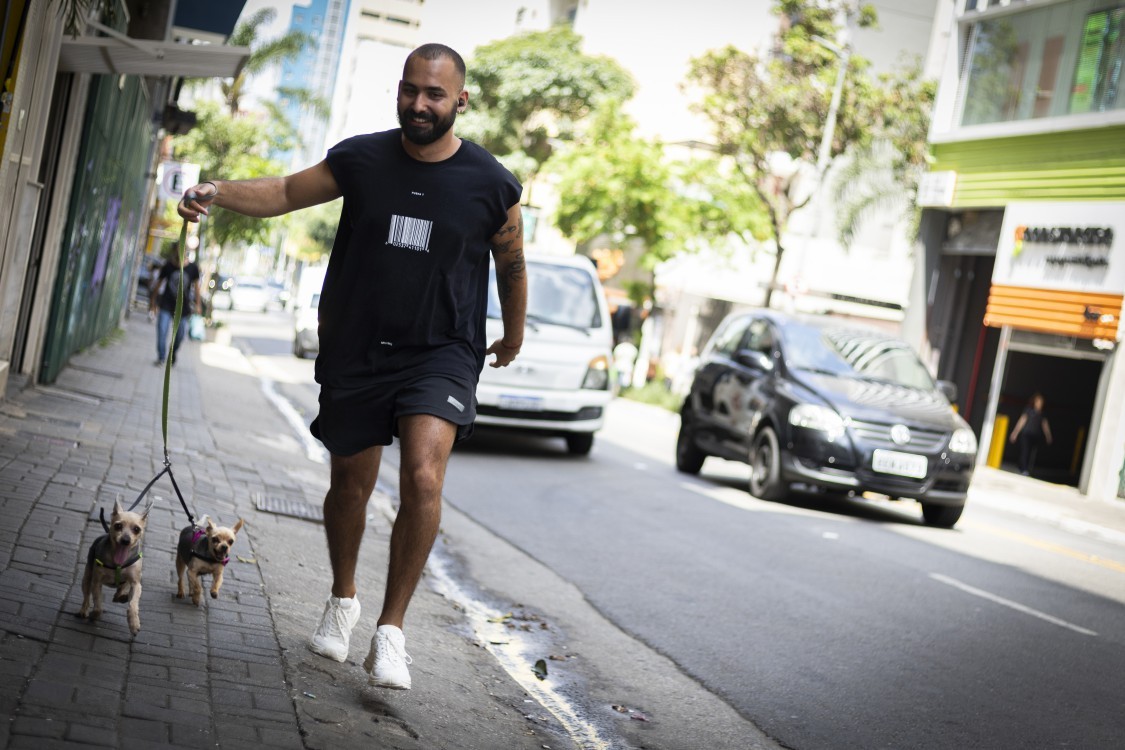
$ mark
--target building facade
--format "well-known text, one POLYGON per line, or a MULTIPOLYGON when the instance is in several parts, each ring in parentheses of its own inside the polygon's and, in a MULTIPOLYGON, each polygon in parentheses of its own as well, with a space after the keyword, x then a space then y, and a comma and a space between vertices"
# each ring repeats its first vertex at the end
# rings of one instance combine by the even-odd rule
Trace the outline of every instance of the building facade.
MULTIPOLYGON (((396 108, 397 86, 402 74, 402 67, 408 53, 422 42, 419 35, 424 5, 421 0, 352 0, 348 12, 333 96, 326 146, 330 146, 348 137, 397 127, 396 108)), ((323 152, 310 164, 323 158, 323 152)))
POLYGON ((310 40, 297 57, 282 64, 278 95, 288 119, 300 136, 301 147, 292 156, 291 166, 297 171, 319 161, 324 156, 327 131, 327 119, 299 98, 286 95, 288 91, 303 90, 327 103, 331 102, 337 76, 351 0, 311 0, 305 5, 293 5, 288 30, 305 33, 310 40))
POLYGON ((189 126, 191 117, 176 106, 177 81, 187 77, 233 76, 245 62, 250 50, 224 46, 243 3, 206 0, 178 7, 176 0, 127 0, 123 12, 103 16, 97 3, 74 35, 64 33, 62 18, 53 3, 16 0, 5 5, 0 52, 6 72, 0 130, 0 398, 10 385, 52 382, 71 356, 115 331, 131 300, 156 188, 154 177, 160 135, 189 126))
POLYGON ((925 339, 939 376, 959 384, 958 408, 982 438, 980 460, 1008 468, 1016 462, 1011 430, 1033 394, 1043 395, 1054 441, 1040 446, 1031 475, 1075 486, 1092 497, 1111 498, 1118 494, 1125 451, 1125 364, 1120 352, 1122 300, 1125 288, 1125 6, 1121 0, 960 0, 930 136, 933 162, 920 192, 924 257, 913 293, 912 308, 925 312, 925 339))

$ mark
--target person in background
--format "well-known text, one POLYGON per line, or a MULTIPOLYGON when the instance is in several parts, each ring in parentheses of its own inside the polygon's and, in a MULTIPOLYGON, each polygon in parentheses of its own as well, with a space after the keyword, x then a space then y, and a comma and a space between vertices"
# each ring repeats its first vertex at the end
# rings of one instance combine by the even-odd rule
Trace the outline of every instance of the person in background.
POLYGON ((1053 438, 1048 421, 1044 414, 1045 400, 1041 394, 1035 393, 1031 398, 1028 405, 1019 418, 1009 439, 1012 444, 1018 443, 1019 449, 1019 472, 1027 477, 1032 469, 1039 446, 1045 441, 1047 445, 1053 444, 1053 438))
POLYGON ((155 313, 157 330, 156 348, 157 352, 156 366, 162 366, 168 354, 168 337, 174 318, 177 299, 180 293, 182 273, 185 296, 182 308, 180 324, 175 334, 171 352, 173 365, 187 329, 190 315, 200 313, 200 272, 193 260, 181 266, 182 259, 178 243, 172 243, 165 252, 166 261, 157 273, 151 288, 150 303, 150 313, 155 313))

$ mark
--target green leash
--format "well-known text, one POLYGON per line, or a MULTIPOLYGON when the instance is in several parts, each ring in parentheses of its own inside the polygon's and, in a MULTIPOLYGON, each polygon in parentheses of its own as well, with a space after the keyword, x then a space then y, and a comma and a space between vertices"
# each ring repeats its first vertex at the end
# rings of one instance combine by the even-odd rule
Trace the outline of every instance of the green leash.
MULTIPOLYGON (((164 474, 168 475, 181 505, 191 525, 195 528, 196 522, 185 501, 172 471, 168 448, 168 415, 170 395, 170 376, 176 337, 182 317, 183 300, 185 296, 184 269, 186 262, 185 252, 187 232, 187 220, 185 219, 180 232, 178 245, 180 256, 179 292, 177 296, 172 326, 171 350, 165 358, 165 363, 162 404, 163 469, 148 483, 127 510, 132 511, 141 501, 151 488, 164 474)), ((101 524, 108 534, 109 530, 102 507, 100 515, 101 524)))
POLYGON ((184 269, 186 262, 185 250, 187 233, 187 220, 185 219, 182 224, 178 244, 180 265, 179 282, 179 291, 176 301, 173 321, 171 329, 173 333, 171 344, 171 350, 165 358, 164 378, 162 408, 162 433, 164 445, 164 457, 165 465, 169 464, 168 451, 168 416, 171 368, 173 360, 176 340, 179 334, 179 327, 182 316, 183 301, 185 296, 184 269))

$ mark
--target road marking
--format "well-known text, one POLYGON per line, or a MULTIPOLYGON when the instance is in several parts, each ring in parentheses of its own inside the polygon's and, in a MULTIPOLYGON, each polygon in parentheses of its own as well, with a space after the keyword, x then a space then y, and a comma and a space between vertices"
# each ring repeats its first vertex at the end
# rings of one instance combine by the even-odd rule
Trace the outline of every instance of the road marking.
POLYGON ((1125 563, 1089 554, 1060 545, 1045 541, 997 527, 973 521, 962 525, 1040 549, 1058 554, 1121 573, 1125 573, 1125 563))
POLYGON ((264 377, 259 377, 260 387, 263 393, 290 425, 305 450, 306 457, 312 461, 322 464, 328 463, 328 453, 311 434, 306 427, 304 419, 287 399, 277 392, 273 381, 264 377))
POLYGON ((929 577, 936 581, 959 589, 965 592, 1007 607, 1019 612, 1024 613, 1058 626, 1063 627, 1084 635, 1097 636, 1096 632, 1087 629, 1018 603, 974 587, 938 573, 930 573, 929 577))

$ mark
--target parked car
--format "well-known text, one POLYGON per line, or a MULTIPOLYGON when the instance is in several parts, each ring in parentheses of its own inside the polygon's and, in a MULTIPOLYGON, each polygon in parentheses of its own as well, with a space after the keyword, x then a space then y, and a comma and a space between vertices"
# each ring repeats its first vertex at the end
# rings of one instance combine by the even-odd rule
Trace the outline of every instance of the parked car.
POLYGON ((961 516, 974 466, 978 441, 967 423, 954 411, 948 399, 956 397, 954 384, 935 381, 907 344, 884 333, 861 328, 830 318, 801 318, 766 310, 732 315, 723 321, 704 349, 682 410, 676 453, 677 469, 690 474, 698 473, 709 455, 751 464, 750 492, 766 500, 782 499, 792 483, 831 492, 858 495, 866 491, 920 501, 925 522, 933 526, 952 527, 961 516))
POLYGON ((256 277, 236 277, 228 292, 228 310, 245 310, 267 312, 274 295, 263 279, 256 277))
MULTIPOLYGON (((610 368, 612 343, 612 332, 606 299, 593 262, 583 256, 527 258, 528 306, 523 348, 514 362, 505 368, 484 367, 477 390, 477 424, 522 429, 564 437, 570 454, 587 455, 592 449, 595 432, 603 426, 605 408, 613 396, 610 368)), ((487 329, 488 342, 501 338, 503 332, 494 269, 490 278, 487 329)))
POLYGON ((270 280, 266 282, 270 295, 270 303, 281 310, 286 310, 289 305, 291 297, 289 288, 285 282, 276 280, 270 280))
POLYGON ((307 303, 295 308, 295 324, 293 354, 299 358, 304 358, 309 354, 319 354, 318 312, 320 293, 315 291, 307 303))
POLYGON ((214 309, 231 309, 231 305, 229 293, 235 280, 231 277, 217 273, 211 274, 205 286, 204 293, 204 315, 209 319, 214 309))

